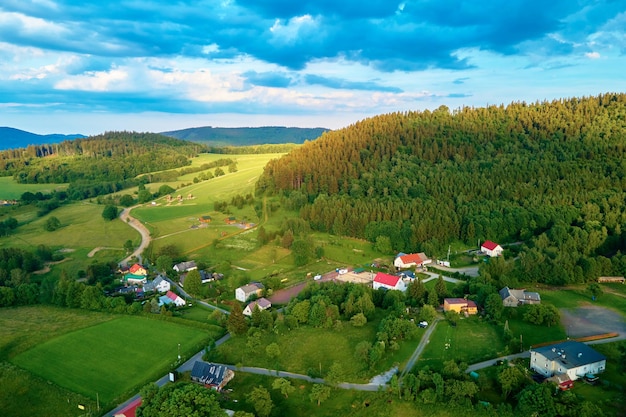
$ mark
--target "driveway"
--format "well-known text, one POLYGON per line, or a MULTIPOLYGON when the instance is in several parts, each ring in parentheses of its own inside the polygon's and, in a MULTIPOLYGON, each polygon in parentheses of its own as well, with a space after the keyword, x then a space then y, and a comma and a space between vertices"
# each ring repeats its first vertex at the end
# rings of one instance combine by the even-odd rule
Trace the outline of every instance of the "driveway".
POLYGON ((130 211, 134 208, 139 206, 135 206, 128 208, 124 208, 121 212, 119 216, 121 220, 125 223, 129 225, 139 232, 142 238, 140 245, 136 248, 134 252, 126 258, 119 263, 124 264, 129 263, 132 258, 135 257, 139 260, 140 264, 142 260, 141 255, 145 249, 149 246, 151 239, 150 233, 148 229, 138 220, 130 215, 130 211))

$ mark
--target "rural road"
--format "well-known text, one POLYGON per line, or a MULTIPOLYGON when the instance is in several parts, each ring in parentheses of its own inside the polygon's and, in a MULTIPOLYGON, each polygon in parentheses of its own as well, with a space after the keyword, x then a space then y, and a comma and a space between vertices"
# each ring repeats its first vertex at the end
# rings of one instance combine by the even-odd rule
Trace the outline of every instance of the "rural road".
POLYGON ((121 220, 132 227, 139 232, 142 238, 140 245, 136 248, 134 252, 126 258, 119 263, 126 264, 134 257, 135 257, 139 260, 140 264, 142 260, 141 255, 148 246, 150 244, 151 238, 149 230, 138 220, 130 215, 130 211, 139 206, 132 206, 134 207, 125 208, 121 211, 119 216, 121 220))
POLYGON ((441 317, 436 317, 431 325, 427 328, 416 349, 409 359, 405 367, 400 375, 400 380, 410 371, 428 343, 429 343, 431 334, 432 334, 437 324, 441 317))

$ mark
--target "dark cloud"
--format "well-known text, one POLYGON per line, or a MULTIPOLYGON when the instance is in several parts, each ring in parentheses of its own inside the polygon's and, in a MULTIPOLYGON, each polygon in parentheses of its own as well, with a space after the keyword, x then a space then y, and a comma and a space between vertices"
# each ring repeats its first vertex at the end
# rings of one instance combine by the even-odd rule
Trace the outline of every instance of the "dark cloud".
POLYGON ((330 88, 336 89, 360 90, 399 93, 404 92, 400 88, 381 85, 378 83, 370 81, 362 82, 358 82, 337 78, 330 78, 313 75, 305 75, 305 80, 308 84, 319 85, 330 88))

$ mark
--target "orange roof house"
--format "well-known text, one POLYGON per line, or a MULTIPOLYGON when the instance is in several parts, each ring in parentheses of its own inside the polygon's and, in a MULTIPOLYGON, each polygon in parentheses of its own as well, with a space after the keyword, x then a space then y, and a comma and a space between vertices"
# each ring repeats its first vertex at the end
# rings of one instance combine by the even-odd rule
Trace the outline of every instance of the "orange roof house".
POLYGON ((132 274, 136 275, 140 275, 147 276, 147 270, 141 265, 137 263, 136 263, 130 267, 129 272, 132 274))
POLYGON ((443 307, 445 311, 455 311, 460 314, 465 313, 472 315, 477 314, 478 310, 475 302, 471 300, 467 300, 463 298, 445 298, 443 307))
POLYGON ((404 269, 412 267, 422 266, 428 264, 432 262, 424 253, 420 253, 408 254, 401 253, 396 256, 394 262, 394 266, 398 269, 404 269))

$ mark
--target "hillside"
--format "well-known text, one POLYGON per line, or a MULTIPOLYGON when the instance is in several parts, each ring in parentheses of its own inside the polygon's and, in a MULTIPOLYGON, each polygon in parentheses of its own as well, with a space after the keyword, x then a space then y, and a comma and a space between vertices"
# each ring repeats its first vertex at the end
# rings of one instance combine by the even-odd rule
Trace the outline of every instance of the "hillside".
POLYGON ((185 140, 201 143, 210 146, 245 146, 267 144, 279 144, 290 143, 301 144, 308 140, 312 140, 317 138, 329 129, 322 128, 274 127, 276 126, 252 128, 248 127, 230 128, 212 127, 199 127, 160 133, 163 135, 185 140))
POLYGON ((304 144, 279 160, 271 161, 257 184, 257 192, 284 193, 302 207, 301 215, 314 229, 376 241, 381 236, 388 237, 394 251, 426 250, 431 253, 445 253, 449 243, 460 240, 468 244, 487 239, 503 242, 528 241, 542 256, 536 259, 555 264, 552 279, 574 281, 593 268, 585 263, 596 256, 611 257, 625 248, 622 230, 626 223, 626 163, 626 94, 606 94, 602 96, 531 104, 521 103, 483 108, 463 108, 451 112, 445 106, 433 111, 397 113, 370 118, 344 129, 325 133, 320 139, 304 144))
POLYGON ((54 134, 40 135, 9 127, 0 127, 0 150, 7 149, 25 148, 30 145, 51 144, 73 139, 87 137, 80 134, 62 135, 64 134, 54 134))

